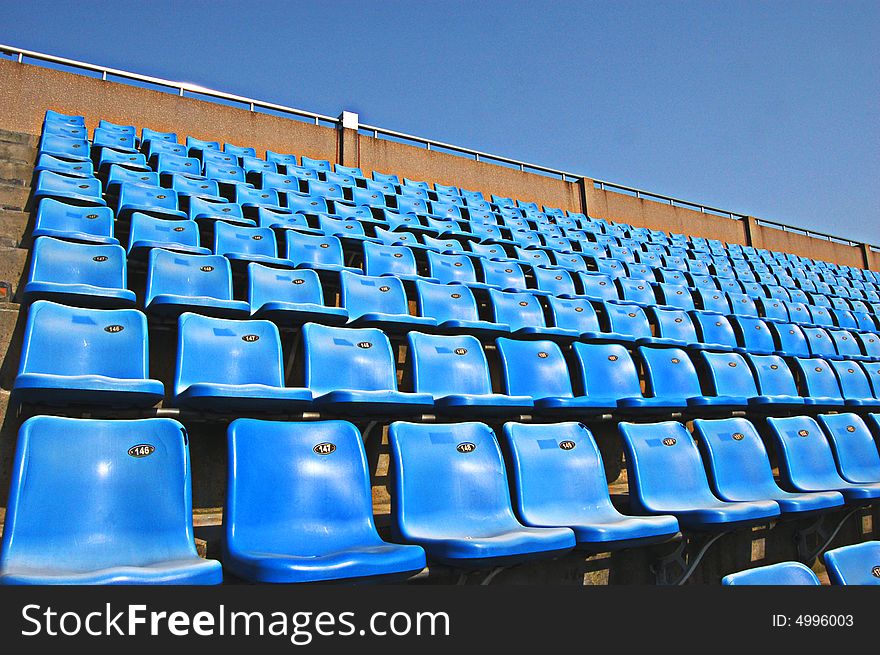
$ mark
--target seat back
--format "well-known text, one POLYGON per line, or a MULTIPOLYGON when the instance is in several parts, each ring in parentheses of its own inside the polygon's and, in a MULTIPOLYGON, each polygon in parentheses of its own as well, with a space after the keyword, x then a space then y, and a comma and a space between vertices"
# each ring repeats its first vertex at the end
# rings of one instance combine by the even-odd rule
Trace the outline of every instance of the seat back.
POLYGON ((408 306, 406 294, 401 279, 390 277, 376 277, 357 274, 342 270, 340 274, 340 282, 341 290, 340 294, 341 306, 347 310, 350 318, 354 319, 369 313, 380 313, 396 315, 408 315, 408 306))
POLYGON ((756 317, 746 316, 731 316, 730 321, 738 338, 740 345, 749 351, 760 353, 772 353, 777 349, 772 335, 766 322, 756 317))
POLYGON ((822 555, 831 583, 835 585, 880 585, 880 541, 870 541, 842 547, 827 551, 822 555))
POLYGON ((252 311, 261 307, 268 302, 282 302, 298 304, 308 304, 323 305, 323 293, 319 277, 316 272, 308 269, 293 270, 277 269, 252 262, 248 266, 248 297, 250 305, 252 311))
POLYGON ((184 426, 168 417, 137 420, 102 420, 39 416, 27 420, 19 431, 0 560, 0 571, 11 569, 93 571, 121 566, 143 566, 175 559, 197 558, 192 525, 191 487, 188 439, 184 426))
POLYGON ((295 265, 308 264, 318 267, 322 265, 340 266, 344 265, 344 259, 342 245, 339 239, 335 236, 315 235, 288 232, 285 239, 285 258, 291 260, 295 265))
POLYGON ((783 352, 792 357, 808 357, 810 353, 809 345, 805 336, 800 326, 793 323, 769 323, 768 327, 772 334, 778 351, 783 352))
POLYGON ((806 337, 810 350, 811 355, 818 357, 833 357, 838 354, 833 342, 825 329, 818 327, 802 326, 802 330, 806 337))
POLYGON ((339 390, 385 391, 397 389, 394 354, 387 336, 380 330, 330 327, 307 322, 302 329, 304 352, 304 386, 312 390, 316 396, 339 390))
POLYGON ((689 313, 698 332, 700 342, 705 343, 715 343, 736 348, 738 344, 734 330, 727 316, 696 310, 689 313))
POLYGON ((821 583, 815 573, 805 565, 799 562, 790 561, 759 567, 727 575, 722 578, 722 585, 729 586, 743 586, 747 585, 756 586, 780 586, 784 585, 805 586, 819 586, 821 583))
POLYGON ((657 337, 679 340, 689 344, 696 343, 698 339, 695 327, 688 314, 682 309, 665 309, 657 307, 651 307, 649 313, 657 332, 657 337))
POLYGON ((616 287, 613 282, 611 277, 607 275, 594 273, 577 273, 583 289, 583 295, 600 300, 615 300, 620 298, 616 287))
POLYGON ((698 373, 692 361, 685 351, 677 348, 654 348, 641 346, 637 351, 644 366, 645 376, 645 394, 650 397, 656 397, 678 401, 685 401, 689 398, 703 395, 698 373))
POLYGON ((414 276, 418 274, 415 258, 411 249, 404 246, 395 246, 365 242, 363 246, 364 252, 364 265, 366 274, 372 276, 393 276, 397 275, 414 276))
POLYGON ((779 418, 773 417, 766 419, 777 446, 780 471, 795 488, 805 491, 838 489, 846 485, 838 472, 831 447, 818 423, 811 417, 801 416, 779 418))
POLYGON ((630 503, 638 512, 656 512, 671 509, 714 504, 718 500, 712 495, 697 446, 685 427, 676 421, 649 424, 619 423, 618 427, 624 443, 630 491, 630 503))
POLYGON ((841 413, 839 414, 821 414, 818 418, 828 437, 838 465, 838 470, 845 479, 857 483, 865 483, 880 482, 880 456, 877 445, 871 432, 862 418, 855 413, 841 413))
POLYGON ((389 443, 391 452, 390 475, 393 489, 391 513, 394 538, 412 541, 441 534, 441 530, 455 536, 471 534, 476 530, 490 533, 494 530, 506 530, 518 524, 512 509, 505 466, 500 448, 491 429, 485 424, 474 422, 439 425, 420 424, 398 421, 390 424, 389 443))
POLYGON ((630 337, 634 339, 652 337, 652 331, 648 320, 643 309, 634 305, 620 304, 605 302, 603 306, 610 331, 630 337))
POLYGON ((574 283, 569 272, 563 269, 550 269, 539 267, 533 267, 532 271, 535 279, 536 285, 539 290, 546 291, 554 296, 567 295, 574 295, 576 291, 574 283))
POLYGON ((298 556, 307 557, 325 554, 337 547, 349 547, 361 537, 371 537, 370 542, 377 541, 367 463, 361 435, 355 426, 345 421, 284 422, 240 418, 231 423, 228 430, 228 470, 227 501, 224 508, 225 546, 227 551, 288 553, 293 547, 298 556))
POLYGON ((247 227, 234 225, 223 222, 218 222, 214 230, 214 253, 218 255, 235 255, 242 256, 255 255, 276 258, 277 254, 277 247, 274 233, 270 227, 247 227))
POLYGON ((645 280, 621 277, 618 277, 615 281, 620 293, 620 297, 625 300, 647 305, 652 305, 656 303, 656 300, 652 286, 645 280))
POLYGON ((834 370, 826 360, 818 358, 793 358, 794 366, 797 373, 802 395, 806 396, 828 398, 839 401, 843 398, 839 382, 834 370))
POLYGON ((865 371, 857 362, 849 360, 839 360, 835 361, 827 361, 836 374, 842 397, 845 399, 873 399, 874 396, 870 381, 865 371))
POLYGON ((126 289, 126 252, 120 245, 110 245, 77 243, 48 237, 40 237, 35 240, 32 251, 29 281, 62 284, 81 284, 107 289, 126 289))
POLYGON ((194 221, 167 220, 154 217, 136 211, 131 216, 128 247, 129 253, 137 242, 151 242, 155 244, 163 244, 173 247, 179 245, 199 247, 200 243, 198 226, 194 221))
POLYGON ((284 387, 281 343, 277 327, 271 322, 263 320, 251 320, 239 321, 208 317, 188 312, 179 317, 177 355, 174 388, 175 394, 179 394, 192 384, 205 383, 238 385, 259 384, 277 387, 284 387))
POLYGON ((457 282, 464 284, 477 282, 473 263, 467 255, 446 255, 431 251, 427 251, 427 258, 430 276, 445 284, 457 282))
POLYGON ((687 286, 681 285, 662 283, 658 283, 660 301, 664 304, 684 310, 691 310, 695 309, 694 299, 687 286))
POLYGON ((584 396, 590 397, 619 399, 623 398, 642 397, 637 369, 627 349, 618 344, 598 344, 574 342, 572 348, 579 367, 579 374, 584 396))
POLYGON ((160 249, 152 249, 149 253, 145 304, 149 304, 155 296, 165 294, 193 297, 203 296, 224 300, 232 300, 232 287, 231 270, 229 260, 219 255, 206 256, 175 253, 160 249))
POLYGON ((756 378, 759 394, 767 396, 799 396, 796 382, 790 369, 782 357, 775 355, 762 355, 749 354, 745 356, 756 378))
POLYGON ((560 347, 551 341, 520 341, 502 337, 495 340, 502 366, 502 378, 506 393, 510 395, 527 396, 534 399, 549 397, 574 397, 568 367, 560 347))
POLYGON ((522 328, 535 327, 545 327, 544 315, 538 298, 530 293, 518 293, 499 291, 495 289, 489 289, 490 304, 495 322, 509 325, 512 331, 522 328))
POLYGON ((30 305, 24 335, 19 370, 19 374, 32 373, 67 376, 96 375, 120 379, 148 379, 148 342, 146 316, 135 309, 101 310, 76 308, 41 300, 30 305))
POLYGON ((470 289, 462 285, 451 285, 431 283, 423 280, 416 280, 416 297, 419 316, 433 318, 440 324, 450 320, 475 321, 479 320, 477 304, 470 289))
POLYGON ((734 501, 761 500, 774 497, 780 493, 774 480, 768 453, 760 436, 752 423, 744 418, 711 419, 698 419, 694 420, 694 432, 704 459, 708 476, 715 494, 723 500, 734 501))
POLYGON ((521 266, 514 262, 495 262, 484 258, 480 263, 483 275, 483 281, 487 284, 493 285, 505 289, 526 289, 526 280, 521 266))
POLYGON ((509 455, 509 471, 513 504, 517 515, 527 525, 550 526, 567 525, 578 516, 592 517, 613 515, 615 511, 610 500, 605 472, 599 450, 589 429, 581 423, 569 422, 547 425, 507 422, 503 429, 503 440, 509 455))
POLYGON ((713 353, 702 351, 698 354, 702 359, 706 372, 705 380, 709 391, 717 396, 752 397, 758 396, 757 384, 751 370, 742 355, 735 353, 713 353))
POLYGON ((492 393, 489 365, 480 343, 475 337, 462 335, 430 335, 417 332, 408 333, 409 355, 414 391, 420 393, 428 393, 437 398, 450 395, 463 394, 485 395, 492 393))
POLYGON ((550 310, 554 327, 575 331, 581 334, 591 332, 600 332, 598 317, 595 310, 590 301, 582 298, 574 299, 567 299, 551 296, 547 300, 550 310))

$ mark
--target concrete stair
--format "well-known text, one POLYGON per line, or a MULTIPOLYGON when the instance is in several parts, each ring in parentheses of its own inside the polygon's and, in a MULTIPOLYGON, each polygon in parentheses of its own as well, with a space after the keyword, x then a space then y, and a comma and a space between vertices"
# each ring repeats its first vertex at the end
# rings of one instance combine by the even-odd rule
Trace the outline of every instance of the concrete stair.
POLYGON ((31 191, 32 173, 37 154, 38 137, 32 135, 0 130, 0 282, 6 282, 11 285, 13 298, 22 280, 27 262, 28 246, 29 213, 25 210, 31 191))

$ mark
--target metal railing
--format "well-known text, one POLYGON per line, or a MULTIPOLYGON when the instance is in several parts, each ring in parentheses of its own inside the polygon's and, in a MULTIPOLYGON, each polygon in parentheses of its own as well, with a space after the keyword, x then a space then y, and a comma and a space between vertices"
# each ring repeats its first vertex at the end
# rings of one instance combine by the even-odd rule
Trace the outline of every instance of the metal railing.
MULTIPOLYGON (((511 167, 520 171, 542 175, 568 182, 591 180, 595 188, 612 191, 647 199, 739 221, 745 220, 748 215, 607 181, 594 179, 584 175, 544 166, 375 126, 359 123, 358 131, 374 137, 401 141, 423 146, 428 150, 438 150, 482 162, 511 167)), ((101 80, 108 81, 112 78, 152 85, 173 91, 183 98, 187 95, 241 104, 251 112, 273 112, 298 119, 306 119, 316 125, 341 126, 341 119, 296 108, 207 88, 195 84, 153 77, 1 44, 0 55, 11 56, 21 63, 28 59, 100 74, 101 80)), ((759 218, 756 224, 849 246, 859 246, 860 242, 759 218)), ((880 252, 876 246, 866 244, 872 252, 880 252)))

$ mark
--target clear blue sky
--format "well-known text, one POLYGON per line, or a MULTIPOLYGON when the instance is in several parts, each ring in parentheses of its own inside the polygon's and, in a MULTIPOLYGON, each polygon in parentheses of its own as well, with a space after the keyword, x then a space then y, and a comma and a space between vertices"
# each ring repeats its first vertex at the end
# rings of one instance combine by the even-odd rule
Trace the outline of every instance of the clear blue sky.
POLYGON ((578 2, 474 1, 184 2, 0 1, 0 42, 218 89, 333 115, 344 109, 360 112, 361 121, 812 229, 880 245, 880 2, 847 0, 835 2, 578 2))

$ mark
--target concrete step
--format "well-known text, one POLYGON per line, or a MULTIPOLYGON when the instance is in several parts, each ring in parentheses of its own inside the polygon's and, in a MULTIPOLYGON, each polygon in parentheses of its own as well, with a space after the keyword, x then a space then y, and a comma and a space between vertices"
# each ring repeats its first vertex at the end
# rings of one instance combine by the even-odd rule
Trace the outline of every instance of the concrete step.
POLYGON ((8 130, 0 129, 0 142, 26 145, 35 148, 39 141, 39 137, 35 135, 10 131, 8 130))
POLYGON ((36 160, 37 151, 35 146, 19 143, 0 141, 0 161, 12 161, 30 164, 32 168, 36 160))
POLYGON ((17 186, 30 187, 33 174, 33 165, 26 162, 7 160, 0 159, 0 183, 12 186, 17 186))
POLYGON ((16 211, 23 211, 30 195, 30 188, 20 185, 15 186, 7 184, 0 183, 0 209, 4 209, 16 211))
POLYGON ((12 248, 21 247, 25 240, 25 235, 27 234, 29 221, 29 214, 23 211, 5 210, 0 209, 0 247, 7 247, 12 248))
POLYGON ((26 274, 25 269, 29 251, 23 248, 5 247, 0 247, 0 282, 8 282, 12 288, 12 297, 14 298, 16 293, 26 274))

